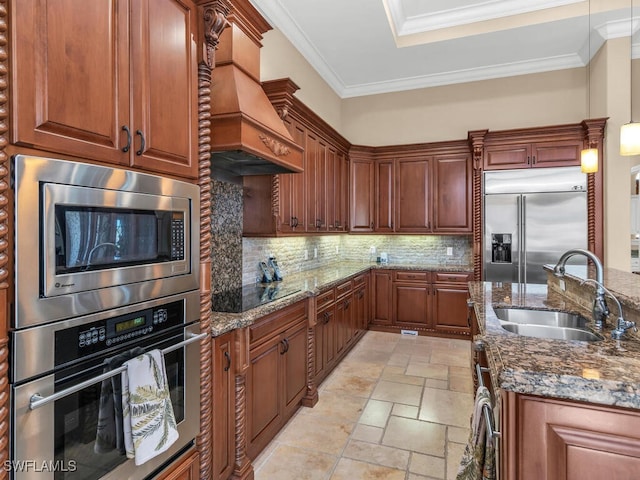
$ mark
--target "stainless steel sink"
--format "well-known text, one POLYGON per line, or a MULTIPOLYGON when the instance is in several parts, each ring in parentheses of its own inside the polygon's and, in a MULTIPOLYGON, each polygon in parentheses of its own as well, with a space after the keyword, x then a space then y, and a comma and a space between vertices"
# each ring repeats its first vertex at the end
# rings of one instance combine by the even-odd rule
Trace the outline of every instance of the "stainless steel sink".
POLYGON ((496 315, 501 321, 519 324, 538 325, 556 327, 581 328, 585 328, 588 321, 585 317, 575 313, 519 308, 507 308, 495 307, 494 311, 496 315))
POLYGON ((562 327, 542 325, 511 323, 503 323, 502 328, 510 332, 525 336, 561 340, 598 341, 602 340, 603 337, 591 331, 583 329, 562 327))

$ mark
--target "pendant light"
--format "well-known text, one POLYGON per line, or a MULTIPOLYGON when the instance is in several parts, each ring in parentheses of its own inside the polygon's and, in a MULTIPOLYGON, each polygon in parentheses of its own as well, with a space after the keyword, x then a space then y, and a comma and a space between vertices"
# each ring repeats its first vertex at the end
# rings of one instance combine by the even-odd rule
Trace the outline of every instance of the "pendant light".
POLYGON ((629 22, 630 24, 630 67, 630 122, 626 124, 622 125, 620 132, 620 155, 625 156, 640 155, 640 123, 633 121, 633 64, 632 48, 633 46, 633 0, 629 1, 631 5, 629 22))
MULTIPOLYGON (((581 151, 581 171, 584 173, 594 173, 598 171, 598 148, 594 148, 591 144, 589 146, 581 151)), ((590 102, 591 95, 590 88, 591 90, 590 81, 591 59, 591 17, 590 0, 589 0, 588 7, 589 7, 588 14, 588 45, 587 74, 587 118, 590 118, 590 102)))

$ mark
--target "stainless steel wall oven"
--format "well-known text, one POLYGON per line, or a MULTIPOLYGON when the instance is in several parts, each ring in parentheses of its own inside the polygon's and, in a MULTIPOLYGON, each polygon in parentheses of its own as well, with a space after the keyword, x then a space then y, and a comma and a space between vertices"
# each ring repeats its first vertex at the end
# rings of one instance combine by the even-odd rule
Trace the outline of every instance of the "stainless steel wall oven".
POLYGON ((10 336, 11 355, 10 372, 12 417, 10 461, 4 465, 14 479, 84 480, 145 479, 193 444, 200 427, 200 355, 199 340, 206 335, 200 332, 199 256, 199 205, 199 187, 183 182, 130 171, 80 163, 25 156, 14 157, 12 174, 15 193, 16 299, 10 336), (175 415, 178 439, 168 450, 138 466, 124 455, 120 445, 101 449, 96 443, 101 401, 111 385, 114 389, 124 368, 111 360, 157 349, 163 353, 170 401, 175 415))

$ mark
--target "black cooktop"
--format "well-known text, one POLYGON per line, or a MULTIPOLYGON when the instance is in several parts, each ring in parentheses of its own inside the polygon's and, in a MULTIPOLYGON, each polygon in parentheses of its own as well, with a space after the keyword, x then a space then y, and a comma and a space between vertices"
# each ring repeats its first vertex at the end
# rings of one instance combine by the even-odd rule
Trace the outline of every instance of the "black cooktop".
POLYGON ((269 284, 265 284, 247 285, 212 295, 212 311, 219 312, 240 313, 295 293, 300 292, 300 288, 285 285, 281 282, 276 282, 269 284))

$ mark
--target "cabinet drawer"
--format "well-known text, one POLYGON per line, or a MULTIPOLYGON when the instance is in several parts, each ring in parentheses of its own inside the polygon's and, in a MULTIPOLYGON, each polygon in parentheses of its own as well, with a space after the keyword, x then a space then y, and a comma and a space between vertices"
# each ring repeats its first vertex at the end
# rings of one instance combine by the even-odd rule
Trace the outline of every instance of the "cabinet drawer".
POLYGON ((472 280, 473 273, 457 272, 436 272, 434 281, 437 282, 456 282, 456 283, 460 282, 464 283, 472 280))
POLYGON ((348 281, 343 283, 339 285, 335 288, 336 292, 336 298, 340 298, 352 292, 352 284, 351 280, 348 281))
POLYGON ((261 318, 257 320, 254 324, 249 327, 250 335, 250 348, 261 341, 273 336, 279 334, 294 323, 305 319, 307 315, 307 299, 261 318))
POLYGON ((353 288, 355 289, 364 284, 366 276, 366 274, 362 274, 364 275, 359 275, 353 278, 353 288))
POLYGON ((316 308, 318 312, 335 301, 335 293, 333 288, 329 290, 324 292, 318 295, 316 303, 316 308))
POLYGON ((399 281, 431 282, 431 272, 419 271, 396 271, 395 273, 394 280, 399 281))

